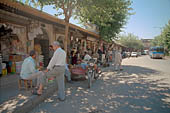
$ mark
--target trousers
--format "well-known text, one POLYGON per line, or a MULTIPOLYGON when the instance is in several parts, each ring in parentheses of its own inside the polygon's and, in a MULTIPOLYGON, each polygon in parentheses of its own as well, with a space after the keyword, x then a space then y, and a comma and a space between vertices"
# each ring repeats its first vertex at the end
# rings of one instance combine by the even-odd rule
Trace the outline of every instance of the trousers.
POLYGON ((45 76, 43 72, 41 71, 39 71, 35 73, 29 75, 29 77, 26 77, 22 78, 21 76, 22 79, 31 80, 36 80, 37 82, 37 88, 40 84, 44 85, 45 83, 45 76))
POLYGON ((58 91, 57 93, 60 100, 64 100, 65 98, 65 84, 64 80, 65 66, 57 66, 59 67, 55 67, 51 70, 46 73, 46 77, 48 78, 55 77, 56 79, 56 80, 58 91))
POLYGON ((117 70, 121 70, 122 68, 121 63, 114 63, 114 69, 117 70))

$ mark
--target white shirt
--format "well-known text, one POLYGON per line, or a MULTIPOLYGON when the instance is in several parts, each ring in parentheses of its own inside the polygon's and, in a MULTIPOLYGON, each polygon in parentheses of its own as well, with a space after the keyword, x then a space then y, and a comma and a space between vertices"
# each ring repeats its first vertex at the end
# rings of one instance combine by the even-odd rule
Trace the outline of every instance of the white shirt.
POLYGON ((84 61, 89 61, 92 57, 90 55, 86 54, 84 57, 84 61))
POLYGON ((24 61, 22 65, 21 72, 20 74, 21 78, 26 79, 31 76, 31 74, 38 72, 38 70, 36 70, 36 66, 35 61, 31 56, 29 57, 27 57, 24 61))
POLYGON ((66 54, 64 50, 60 48, 59 48, 54 52, 53 56, 50 61, 47 67, 47 69, 51 69, 49 70, 53 69, 54 66, 65 66, 66 64, 66 54))

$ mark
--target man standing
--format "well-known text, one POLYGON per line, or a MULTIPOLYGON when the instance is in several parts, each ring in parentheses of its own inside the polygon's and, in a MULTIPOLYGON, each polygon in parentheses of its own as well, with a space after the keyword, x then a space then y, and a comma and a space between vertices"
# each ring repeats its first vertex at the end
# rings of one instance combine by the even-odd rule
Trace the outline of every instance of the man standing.
POLYGON ((53 43, 53 47, 54 51, 55 51, 53 56, 50 61, 47 67, 46 74, 47 78, 56 77, 57 84, 58 88, 58 96, 61 101, 64 101, 65 99, 65 94, 64 90, 65 92, 64 76, 65 71, 66 59, 66 55, 65 51, 61 48, 59 42, 55 41, 53 43))
POLYGON ((115 54, 115 58, 114 67, 116 71, 119 70, 123 70, 121 65, 122 59, 121 53, 117 50, 116 50, 115 54))

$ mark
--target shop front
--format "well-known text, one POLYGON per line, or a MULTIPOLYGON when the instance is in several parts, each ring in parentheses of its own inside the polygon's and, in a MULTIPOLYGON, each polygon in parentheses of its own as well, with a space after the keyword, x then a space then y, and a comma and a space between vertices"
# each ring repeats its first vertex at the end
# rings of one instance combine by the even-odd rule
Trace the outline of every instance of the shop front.
MULTIPOLYGON (((51 24, 53 22, 38 17, 29 15, 30 14, 24 15, 26 14, 25 12, 6 5, 7 4, 0 3, 1 8, 0 9, 0 60, 0 74, 3 75, 9 74, 20 73, 21 69, 21 66, 24 59, 29 56, 29 52, 34 49, 36 51, 37 55, 36 62, 37 62, 37 66, 47 66, 49 61, 49 45, 55 40, 54 27, 55 23, 51 24)), ((28 8, 27 10, 32 10, 32 8, 28 8)), ((38 10, 37 12, 37 16, 39 16, 38 10)), ((15 4, 16 6, 20 6, 21 5, 15 4)), ((10 1, 8 5, 12 4, 10 1)), ((57 22, 56 25, 58 25, 57 22)), ((48 14, 47 17, 49 16, 48 14)))
MULTIPOLYGON (((49 59, 49 45, 53 43, 52 42, 56 40, 60 42, 63 47, 64 44, 65 24, 64 20, 58 19, 52 16, 27 6, 8 0, 1 0, 0 3, 0 39, 0 62, 2 62, 0 66, 1 74, 5 75, 8 73, 20 73, 22 63, 25 58, 28 57, 30 51, 34 49, 35 51, 36 49, 37 59, 36 57, 37 66, 41 65, 46 67, 48 65, 49 59)), ((68 49, 69 47, 67 55, 70 56, 71 51, 74 50, 78 51, 80 54, 79 56, 80 58, 82 53, 88 49, 91 49, 92 51, 96 51, 97 42, 95 38, 99 38, 99 35, 96 34, 79 27, 72 24, 69 24, 69 28, 68 49)))
MULTIPOLYGON (((1 18, 0 25, 0 44, 1 64, 1 73, 2 75, 6 75, 8 73, 13 73, 11 74, 17 73, 21 72, 20 71, 23 59, 25 59, 27 56, 27 44, 26 29, 26 25, 18 23, 13 21, 13 22, 7 20, 7 19, 5 20, 1 18)), ((0 15, 2 16, 2 12, 0 15)), ((4 14, 3 17, 5 17, 4 14)), ((21 19, 20 17, 19 19, 21 19)))

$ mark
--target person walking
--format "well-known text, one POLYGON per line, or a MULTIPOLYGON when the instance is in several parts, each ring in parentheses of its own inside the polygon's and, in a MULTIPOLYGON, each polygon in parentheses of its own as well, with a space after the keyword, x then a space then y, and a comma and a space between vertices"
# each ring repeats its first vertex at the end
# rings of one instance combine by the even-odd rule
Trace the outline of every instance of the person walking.
POLYGON ((61 48, 60 43, 58 41, 54 41, 53 44, 54 54, 49 63, 46 70, 45 69, 46 75, 47 78, 56 77, 56 79, 58 90, 58 94, 59 100, 64 101, 65 99, 65 91, 64 76, 65 71, 66 59, 66 55, 65 51, 61 48))
POLYGON ((122 59, 121 53, 117 50, 115 52, 115 56, 114 67, 116 71, 121 70, 123 70, 121 65, 122 59))

